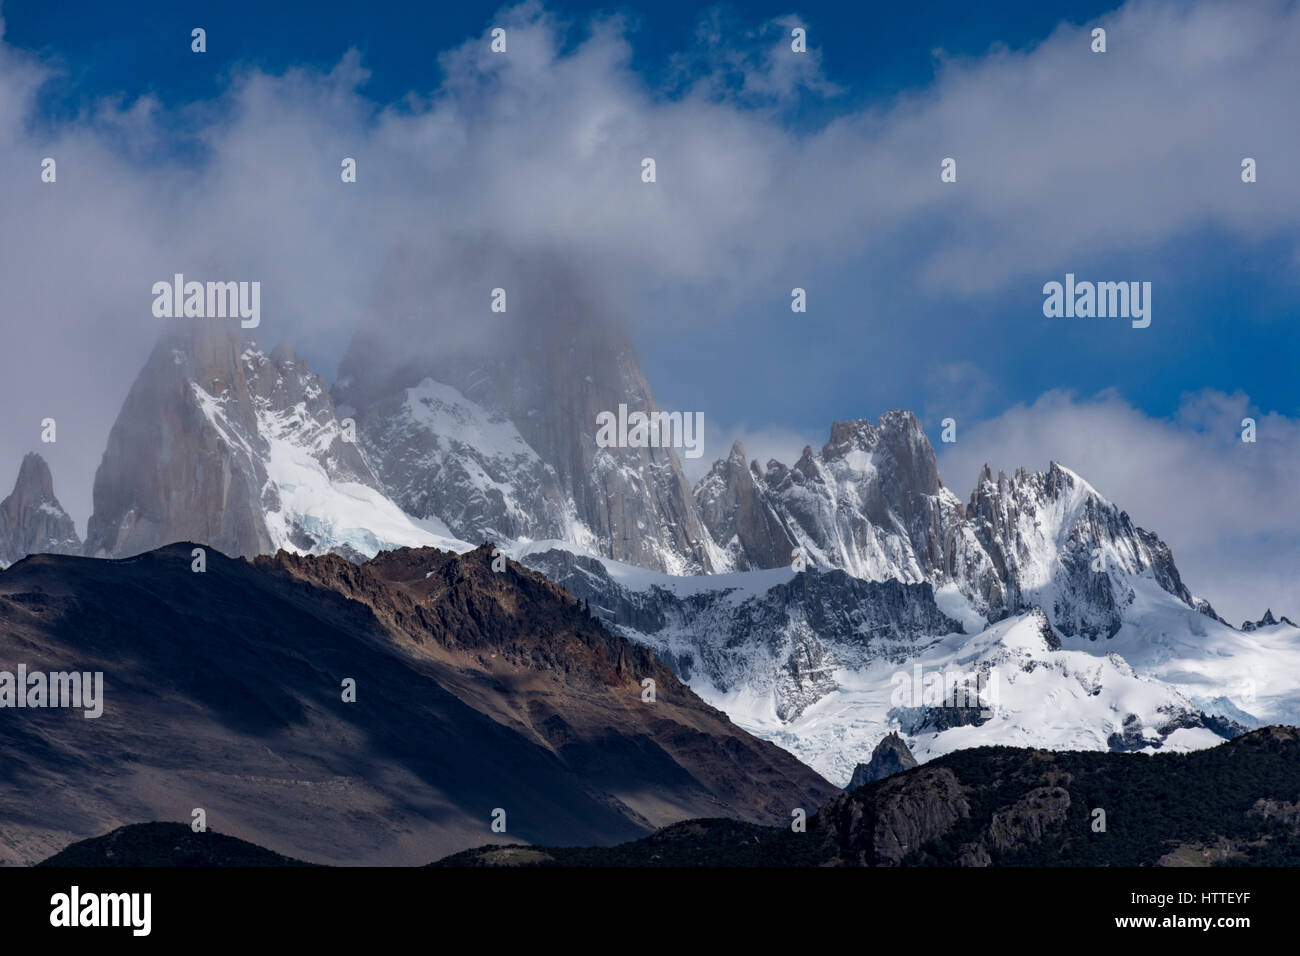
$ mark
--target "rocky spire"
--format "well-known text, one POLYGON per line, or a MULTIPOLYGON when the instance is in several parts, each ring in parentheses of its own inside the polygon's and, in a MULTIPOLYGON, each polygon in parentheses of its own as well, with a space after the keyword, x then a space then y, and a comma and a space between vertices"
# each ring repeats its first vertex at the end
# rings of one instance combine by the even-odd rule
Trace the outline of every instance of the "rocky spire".
POLYGON ((23 458, 13 492, 0 503, 0 567, 11 564, 30 554, 45 553, 80 554, 81 545, 73 520, 63 509, 54 493, 51 471, 40 454, 29 453, 23 458))
POLYGON ((756 478, 757 461, 748 466, 743 445, 736 440, 728 458, 715 463, 708 474, 697 483, 693 495, 703 524, 719 547, 727 551, 735 570, 747 570, 788 565, 791 561, 793 542, 783 523, 763 495, 756 478))
POLYGON ((383 546, 433 544, 432 536, 414 526, 386 496, 358 444, 352 442, 322 381, 286 346, 266 354, 231 326, 189 325, 164 334, 131 388, 116 421, 96 475, 85 552, 92 557, 125 557, 178 541, 197 541, 232 556, 249 557, 283 548, 314 553, 334 551, 349 557, 370 556, 383 546))
POLYGON ((858 763, 848 787, 850 791, 867 784, 918 766, 917 762, 904 740, 896 733, 891 732, 876 746, 868 763, 858 763))

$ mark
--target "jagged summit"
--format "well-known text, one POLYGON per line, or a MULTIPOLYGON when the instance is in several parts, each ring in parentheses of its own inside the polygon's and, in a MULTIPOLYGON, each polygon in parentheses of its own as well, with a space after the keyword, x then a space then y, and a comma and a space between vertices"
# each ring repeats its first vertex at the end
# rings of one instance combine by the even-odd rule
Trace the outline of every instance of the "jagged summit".
POLYGON ((858 763, 846 790, 851 791, 867 784, 918 766, 918 762, 912 754, 903 738, 895 732, 891 732, 882 739, 873 752, 869 763, 858 763))
POLYGON ((1287 625, 1293 627, 1298 627, 1295 623, 1285 616, 1276 619, 1272 613, 1271 609, 1267 609, 1262 618, 1257 621, 1244 621, 1239 630, 1247 632, 1254 631, 1266 627, 1271 627, 1279 625, 1287 625))
POLYGON ((942 486, 934 452, 918 418, 908 410, 895 409, 883 413, 874 425, 867 419, 832 423, 829 440, 820 453, 824 462, 843 458, 857 451, 875 454, 877 464, 890 468, 894 483, 915 492, 934 495, 942 486))
POLYGON ((22 494, 30 499, 42 501, 54 500, 53 480, 51 472, 48 465, 39 453, 29 452, 23 456, 14 490, 15 494, 22 494))
POLYGON ((357 335, 332 394, 287 343, 266 353, 232 326, 187 325, 163 335, 126 399, 96 475, 86 554, 121 557, 184 538, 203 541, 229 554, 248 556, 285 549, 363 559, 386 547, 490 540, 502 543, 555 540, 632 565, 675 574, 788 567, 797 554, 812 568, 837 568, 869 581, 925 582, 958 595, 972 613, 990 623, 1039 605, 1064 637, 1111 637, 1135 600, 1135 580, 1147 578, 1191 608, 1214 615, 1184 587, 1167 546, 1057 460, 1041 472, 993 473, 986 464, 965 503, 942 484, 934 450, 914 413, 894 408, 873 419, 835 421, 822 448, 807 447, 795 464, 749 462, 739 441, 689 490, 672 448, 608 448, 595 445, 596 414, 622 404, 652 410, 655 402, 626 335, 597 315, 565 315, 570 339, 547 337, 511 318, 520 339, 458 346, 445 355, 415 351, 387 361, 371 333, 357 335), (344 431, 344 418, 356 420, 354 435, 344 431))
POLYGON ((52 474, 43 457, 36 453, 28 453, 23 458, 13 490, 0 504, 0 569, 31 554, 45 553, 80 554, 81 542, 73 520, 62 507, 54 493, 52 474))
POLYGON ((763 478, 756 461, 747 465, 744 446, 736 440, 727 459, 716 462, 705 477, 697 483, 693 495, 704 528, 718 546, 725 551, 731 567, 740 571, 789 565, 794 545, 792 537, 779 516, 764 496, 760 486, 763 478))
POLYGON ((231 326, 190 325, 163 336, 125 401, 97 474, 86 552, 119 557, 180 539, 202 540, 230 554, 249 556, 282 548, 363 558, 385 547, 488 540, 504 543, 555 540, 632 565, 675 574, 788 567, 797 555, 814 568, 839 568, 862 580, 920 582, 955 591, 974 613, 990 623, 1040 605, 1062 636, 1095 638, 1115 635, 1135 597, 1133 579, 1147 577, 1191 608, 1214 614, 1184 587, 1167 546, 1057 460, 1041 472, 994 473, 986 464, 965 503, 945 487, 922 423, 905 409, 833 423, 820 450, 808 445, 794 464, 750 462, 739 441, 689 490, 673 448, 599 448, 594 441, 597 413, 622 405, 656 408, 630 343, 617 326, 581 310, 563 319, 572 336, 560 340, 529 328, 521 317, 502 318, 517 337, 454 346, 445 355, 411 348, 398 357, 375 329, 357 334, 332 394, 287 343, 266 353, 231 326), (343 433, 342 418, 355 419, 355 442, 343 433))
POLYGON ((704 526, 737 570, 786 565, 795 547, 815 566, 839 568, 869 580, 929 581, 937 587, 955 586, 976 613, 991 622, 1040 604, 1063 635, 1094 638, 1114 635, 1134 597, 1130 578, 1147 575, 1185 604, 1214 617, 1212 608, 1192 596, 1182 582, 1165 543, 1137 526, 1078 474, 1053 459, 1042 473, 1019 468, 1009 476, 984 465, 965 505, 942 484, 933 450, 916 415, 892 409, 876 420, 836 421, 820 452, 808 446, 793 467, 770 461, 765 471, 742 467, 736 447, 697 484, 694 493, 704 526))

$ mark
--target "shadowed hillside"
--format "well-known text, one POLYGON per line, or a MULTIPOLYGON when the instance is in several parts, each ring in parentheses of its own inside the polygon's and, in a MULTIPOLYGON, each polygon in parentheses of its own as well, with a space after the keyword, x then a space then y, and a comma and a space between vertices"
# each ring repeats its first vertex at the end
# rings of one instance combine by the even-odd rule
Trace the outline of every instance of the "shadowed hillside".
POLYGON ((118 562, 47 554, 29 558, 0 574, 0 669, 103 671, 105 712, 96 720, 69 709, 9 710, 0 723, 0 861, 36 863, 76 840, 142 821, 189 821, 193 808, 204 808, 209 827, 299 859, 336 864, 414 864, 486 841, 495 809, 505 810, 508 836, 537 843, 616 843, 681 819, 720 815, 777 824, 796 806, 814 807, 838 791, 783 750, 743 732, 678 681, 648 650, 613 636, 560 587, 513 563, 494 571, 488 547, 460 556, 432 549, 392 551, 361 567, 336 556, 230 559, 208 549, 204 573, 191 571, 193 545, 183 543, 118 562), (642 679, 655 681, 656 701, 642 701, 642 679), (342 700, 346 679, 356 681, 355 702, 342 700))

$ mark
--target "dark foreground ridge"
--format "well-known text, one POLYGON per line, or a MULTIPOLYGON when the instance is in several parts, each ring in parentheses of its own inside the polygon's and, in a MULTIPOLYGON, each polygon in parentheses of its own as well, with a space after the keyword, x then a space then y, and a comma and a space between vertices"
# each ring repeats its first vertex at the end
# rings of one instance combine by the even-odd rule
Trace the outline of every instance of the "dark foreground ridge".
POLYGON ((389 551, 360 566, 334 555, 231 559, 207 548, 205 571, 197 572, 188 542, 119 561, 37 554, 0 573, 0 670, 103 672, 103 716, 87 719, 80 708, 6 709, 0 722, 0 863, 33 864, 80 840, 145 820, 189 821, 202 808, 208 827, 298 859, 327 864, 416 865, 492 840, 494 817, 506 823, 505 838, 549 844, 611 844, 633 840, 679 820, 716 815, 778 825, 798 806, 812 810, 840 792, 790 754, 741 730, 684 686, 650 650, 613 635, 564 590, 533 571, 494 559, 487 545, 463 556, 431 549, 389 551), (643 701, 644 680, 654 681, 655 701, 643 701), (355 701, 344 700, 345 681, 355 681, 355 701))
MULTIPOLYGON (((431 866, 454 867, 782 867, 821 866, 1300 866, 1300 730, 1270 726, 1210 750, 1187 754, 1063 753, 1001 747, 966 750, 839 795, 809 817, 806 833, 723 818, 689 820, 668 826, 645 838, 613 846, 488 845, 450 855, 431 866), (1095 829, 1098 808, 1106 811, 1104 830, 1095 829)), ((115 866, 228 865, 293 865, 298 862, 214 833, 193 834, 183 824, 143 824, 79 843, 45 862, 49 865, 115 866)))
POLYGON ((613 847, 535 847, 494 845, 454 854, 435 866, 1024 866, 1300 866, 1300 730, 1269 726, 1209 750, 1183 754, 1058 752, 989 746, 958 752, 838 796, 809 818, 806 833, 719 819, 686 821, 640 840, 613 847), (1098 830, 1097 810, 1105 811, 1105 830, 1098 830))
POLYGON ((36 866, 46 867, 104 867, 123 866, 144 867, 155 866, 178 867, 297 867, 314 865, 287 857, 243 840, 210 831, 198 833, 185 824, 156 822, 124 826, 106 835, 75 843, 36 866))

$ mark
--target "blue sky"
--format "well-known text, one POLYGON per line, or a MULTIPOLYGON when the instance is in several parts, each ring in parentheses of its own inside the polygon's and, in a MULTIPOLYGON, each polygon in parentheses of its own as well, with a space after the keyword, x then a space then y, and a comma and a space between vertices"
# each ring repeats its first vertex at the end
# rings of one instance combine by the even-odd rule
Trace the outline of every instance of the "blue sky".
MULTIPOLYGON (((485 31, 502 5, 487 3, 445 4, 287 1, 271 4, 246 0, 186 3, 139 0, 124 10, 97 2, 64 2, 54 14, 47 4, 9 0, 3 5, 7 43, 62 58, 70 74, 49 90, 51 105, 65 111, 100 95, 155 93, 166 103, 177 104, 219 95, 223 84, 222 67, 242 62, 275 71, 304 63, 328 70, 350 48, 358 49, 373 73, 365 92, 382 103, 396 102, 411 90, 430 89, 442 77, 434 54, 485 31), (185 44, 165 47, 157 42, 165 35, 186 36, 195 25, 204 25, 212 39, 211 62, 198 71, 185 44)), ((980 55, 994 42, 1018 49, 1038 42, 1063 20, 1085 22, 1118 6, 1114 3, 1074 2, 1049 5, 1031 0, 978 4, 953 0, 916 5, 898 4, 750 2, 718 6, 749 28, 796 10, 814 32, 834 31, 834 39, 823 39, 829 76, 846 87, 850 103, 888 97, 933 79, 933 51, 940 48, 954 55, 980 55)), ((621 13, 635 28, 635 69, 653 78, 661 78, 669 57, 690 45, 706 3, 553 3, 546 6, 579 23, 598 13, 621 13)))
MULTIPOLYGON (((753 457, 789 459, 826 436, 832 420, 914 409, 939 449, 945 480, 964 497, 980 463, 1038 468, 1057 457, 1170 541, 1195 591, 1229 591, 1234 614, 1300 582, 1300 521, 1295 480, 1300 392, 1295 385, 1300 252, 1300 141, 1291 100, 1300 83, 1300 19, 1293 4, 969 4, 523 5, 164 3, 42 5, 6 0, 0 77, 7 207, 29 227, 10 238, 3 276, 33 352, 0 368, 7 383, 32 378, 23 415, 64 407, 83 431, 54 472, 73 513, 84 523, 90 476, 114 412, 156 328, 135 316, 135 292, 177 248, 192 262, 264 269, 285 289, 260 338, 290 337, 328 379, 393 243, 431 243, 440 231, 481 232, 524 247, 553 242, 586 264, 610 306, 627 320, 660 405, 706 412, 710 461, 739 436, 753 457), (1044 318, 1041 285, 1069 271, 1083 279, 1151 281, 1153 324, 1044 318), (42 192, 21 169, 50 153, 61 157, 59 193, 42 192), (65 393, 67 376, 111 397, 88 419, 65 393), (486 30, 510 25, 510 63, 485 54, 486 30), (360 156, 358 188, 338 193, 338 155, 360 156), (1265 422, 1257 449, 1233 441, 1244 414, 1265 422), (644 189, 633 173, 642 154, 658 155, 660 182, 644 189), (787 51, 790 24, 806 26, 810 55, 796 61, 787 51), (958 445, 938 445, 940 418, 959 420, 958 445), (1088 29, 1108 28, 1109 52, 1090 53, 1088 29), (939 159, 958 158, 958 183, 939 183, 939 159), (1240 183, 1240 157, 1258 159, 1259 183, 1240 183), (807 288, 809 312, 790 313, 791 287, 807 288), (207 29, 208 53, 189 52, 191 27, 207 29)), ((4 460, 18 461, 31 436, 0 432, 4 460)))

